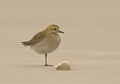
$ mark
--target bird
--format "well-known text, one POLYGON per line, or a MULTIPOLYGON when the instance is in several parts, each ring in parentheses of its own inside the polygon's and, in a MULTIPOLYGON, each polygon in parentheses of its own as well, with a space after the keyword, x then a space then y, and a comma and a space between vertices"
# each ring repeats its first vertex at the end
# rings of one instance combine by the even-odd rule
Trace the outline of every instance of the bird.
POLYGON ((47 62, 47 58, 48 54, 52 52, 57 49, 60 44, 61 40, 61 36, 60 38, 59 33, 63 33, 65 32, 61 31, 59 26, 55 24, 51 24, 47 26, 47 28, 42 31, 41 31, 34 35, 31 39, 27 41, 21 42, 24 46, 30 46, 32 50, 33 50, 37 53, 40 54, 44 54, 45 58, 45 64, 43 65, 48 66, 49 66, 47 62))

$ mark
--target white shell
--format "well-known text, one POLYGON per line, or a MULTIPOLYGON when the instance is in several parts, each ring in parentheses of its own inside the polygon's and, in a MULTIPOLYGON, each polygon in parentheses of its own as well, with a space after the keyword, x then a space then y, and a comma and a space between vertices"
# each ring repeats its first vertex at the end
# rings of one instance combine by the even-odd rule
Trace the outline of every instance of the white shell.
POLYGON ((62 61, 55 65, 56 70, 70 70, 71 69, 70 62, 66 60, 62 61))

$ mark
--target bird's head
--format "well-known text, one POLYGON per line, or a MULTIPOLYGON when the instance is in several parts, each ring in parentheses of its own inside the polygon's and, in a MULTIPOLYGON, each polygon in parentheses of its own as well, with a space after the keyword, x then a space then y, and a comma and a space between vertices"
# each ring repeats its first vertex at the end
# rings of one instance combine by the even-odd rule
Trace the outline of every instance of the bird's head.
POLYGON ((48 26, 46 30, 48 32, 59 33, 63 33, 65 32, 61 31, 59 26, 55 24, 52 24, 48 26))

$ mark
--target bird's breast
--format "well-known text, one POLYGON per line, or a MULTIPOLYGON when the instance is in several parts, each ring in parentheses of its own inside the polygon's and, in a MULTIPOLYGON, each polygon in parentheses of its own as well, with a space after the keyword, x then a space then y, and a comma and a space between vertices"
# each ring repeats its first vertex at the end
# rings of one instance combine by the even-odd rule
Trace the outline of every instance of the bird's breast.
POLYGON ((50 34, 52 35, 45 36, 43 40, 37 43, 30 47, 32 48, 32 49, 36 51, 36 52, 40 54, 49 53, 55 50, 59 45, 61 40, 58 34, 50 34))

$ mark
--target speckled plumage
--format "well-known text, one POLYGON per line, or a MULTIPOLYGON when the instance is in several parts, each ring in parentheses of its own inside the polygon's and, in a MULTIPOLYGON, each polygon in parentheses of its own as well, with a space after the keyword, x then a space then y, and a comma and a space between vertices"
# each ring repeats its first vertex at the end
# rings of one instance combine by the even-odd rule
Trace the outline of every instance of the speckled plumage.
POLYGON ((53 24, 51 25, 50 25, 44 30, 38 33, 34 36, 33 37, 32 39, 28 41, 22 42, 24 44, 22 45, 29 46, 35 51, 39 54, 45 54, 45 60, 46 58, 45 64, 47 67, 47 54, 55 50, 56 50, 59 45, 61 41, 61 39, 58 33, 65 33, 61 31, 60 30, 60 29, 58 25, 53 24))

